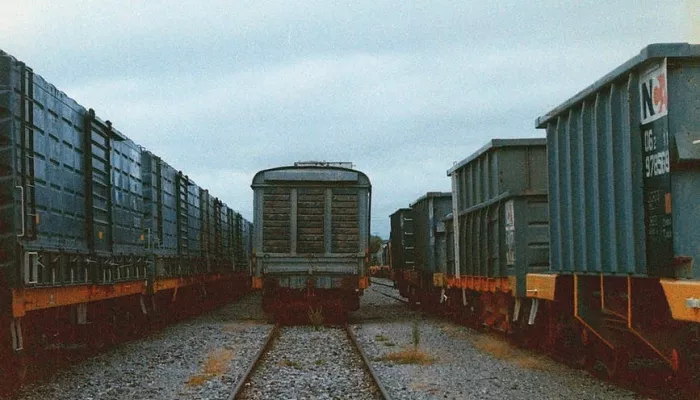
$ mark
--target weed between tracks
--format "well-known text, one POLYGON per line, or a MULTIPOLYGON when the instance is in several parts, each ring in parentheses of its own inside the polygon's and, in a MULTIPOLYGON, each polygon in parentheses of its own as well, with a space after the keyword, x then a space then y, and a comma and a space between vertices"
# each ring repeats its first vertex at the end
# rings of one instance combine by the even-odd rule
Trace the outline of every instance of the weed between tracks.
POLYGON ((203 370, 200 374, 194 375, 189 378, 186 384, 190 386, 198 386, 213 378, 219 377, 225 374, 233 357, 233 351, 228 349, 217 349, 208 353, 207 358, 204 363, 203 370))
MULTIPOLYGON (((399 364, 412 364, 429 365, 433 363, 436 359, 426 353, 419 348, 420 340, 420 329, 417 321, 414 321, 411 334, 412 334, 412 347, 406 349, 402 351, 389 353, 376 359, 378 361, 387 361, 399 364)), ((396 345, 383 335, 376 335, 375 339, 380 342, 384 343, 385 346, 394 346, 396 345)))
POLYGON ((308 317, 310 322, 313 326, 315 330, 319 330, 322 325, 323 325, 324 319, 323 311, 321 308, 315 309, 313 307, 309 307, 308 313, 308 317))
POLYGON ((410 348, 405 350, 397 352, 390 353, 376 359, 378 361, 384 361, 393 362, 399 364, 412 364, 429 365, 433 364, 436 359, 432 357, 423 351, 419 349, 414 348, 410 348))
POLYGON ((288 359, 284 359, 277 364, 284 367, 291 367, 297 369, 302 369, 301 365, 298 362, 289 360, 288 359))
POLYGON ((395 346, 395 343, 391 342, 388 338, 382 335, 376 335, 375 338, 377 341, 382 343, 386 346, 388 347, 392 347, 395 346))
POLYGON ((520 349, 515 348, 510 344, 497 338, 485 335, 471 338, 472 343, 475 348, 481 351, 489 354, 498 359, 504 360, 513 363, 522 368, 537 370, 545 370, 550 366, 549 361, 545 356, 528 354, 520 349))

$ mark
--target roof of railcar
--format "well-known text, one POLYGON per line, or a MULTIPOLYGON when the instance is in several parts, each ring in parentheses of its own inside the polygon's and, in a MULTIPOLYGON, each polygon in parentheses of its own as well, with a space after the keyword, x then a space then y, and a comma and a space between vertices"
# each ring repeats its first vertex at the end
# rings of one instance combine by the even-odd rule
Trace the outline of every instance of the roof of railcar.
POLYGON ((466 158, 452 166, 451 168, 447 170, 447 175, 450 176, 457 170, 477 159, 487 152, 496 149, 508 147, 519 147, 526 146, 530 147, 535 146, 546 146, 546 138, 516 138, 512 139, 491 139, 488 143, 466 158))
POLYGON ((364 185, 371 186, 370 180, 366 174, 358 170, 349 168, 330 166, 284 166, 261 170, 254 176, 251 186, 263 185, 268 182, 355 182, 359 185, 364 185))
POLYGON ((535 125, 538 128, 545 128, 548 123, 561 114, 568 113, 569 109, 608 85, 613 81, 628 74, 632 70, 638 67, 651 59, 672 58, 692 58, 697 59, 700 55, 700 45, 687 43, 655 43, 647 46, 642 49, 639 54, 633 57, 616 68, 592 84, 544 115, 537 118, 535 125))

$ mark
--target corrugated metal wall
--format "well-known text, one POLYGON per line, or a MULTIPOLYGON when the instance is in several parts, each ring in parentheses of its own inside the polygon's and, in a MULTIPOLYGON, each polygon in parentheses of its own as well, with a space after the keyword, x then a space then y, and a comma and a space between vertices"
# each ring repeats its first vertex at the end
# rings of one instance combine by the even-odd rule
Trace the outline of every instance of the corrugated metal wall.
MULTIPOLYGON (((696 176, 699 155, 691 143, 700 135, 694 127, 700 125, 698 93, 700 46, 684 44, 661 44, 648 46, 641 53, 545 116, 538 119, 538 128, 547 128, 552 249, 552 270, 562 272, 681 276, 689 272, 677 269, 673 257, 699 257, 697 230, 688 225, 697 226, 697 213, 688 202, 687 189, 696 186, 687 176, 696 176)), ((696 267, 695 276, 700 276, 696 267)))

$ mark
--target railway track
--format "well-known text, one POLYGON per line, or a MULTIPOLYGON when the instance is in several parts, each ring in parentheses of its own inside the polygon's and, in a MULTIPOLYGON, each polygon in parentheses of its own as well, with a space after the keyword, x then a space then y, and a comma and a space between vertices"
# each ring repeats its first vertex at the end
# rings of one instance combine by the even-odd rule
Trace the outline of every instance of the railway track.
POLYGON ((388 280, 389 279, 377 278, 370 278, 371 283, 392 288, 394 288, 394 286, 393 282, 388 280), (388 281, 391 283, 387 283, 383 281, 388 281))
POLYGON ((384 289, 380 289, 377 287, 372 287, 371 285, 369 289, 383 296, 385 296, 401 302, 407 304, 410 302, 408 300, 397 295, 396 294, 397 292, 393 286, 383 282, 379 281, 375 278, 371 278, 372 285, 377 285, 383 287, 388 287, 392 289, 388 292, 384 289))
POLYGON ((237 383, 228 399, 254 399, 328 396, 332 398, 375 399, 390 399, 388 393, 377 377, 366 354, 358 342, 352 327, 347 324, 343 327, 325 327, 318 330, 311 326, 283 327, 275 326, 249 366, 245 374, 237 383))

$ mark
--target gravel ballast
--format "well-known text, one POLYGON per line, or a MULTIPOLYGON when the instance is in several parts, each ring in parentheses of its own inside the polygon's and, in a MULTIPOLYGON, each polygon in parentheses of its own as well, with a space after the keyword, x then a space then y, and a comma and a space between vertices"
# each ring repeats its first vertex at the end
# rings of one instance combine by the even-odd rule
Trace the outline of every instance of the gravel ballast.
POLYGON ((397 290, 379 285, 373 285, 364 293, 361 310, 354 314, 352 326, 378 377, 393 399, 642 399, 638 395, 590 376, 587 372, 573 369, 553 361, 542 355, 529 352, 515 347, 495 335, 476 332, 471 329, 409 310, 407 305, 380 293, 398 296, 397 290), (414 323, 418 329, 418 350, 433 360, 426 364, 401 364, 383 359, 389 354, 414 349, 414 323), (385 315, 383 320, 376 320, 377 314, 385 315))
MULTIPOLYGON (((641 399, 641 396, 593 377, 587 372, 556 363, 543 355, 516 348, 497 335, 482 333, 412 310, 391 286, 373 285, 361 296, 361 309, 351 314, 350 324, 380 381, 393 399, 641 399), (393 353, 415 349, 414 343, 430 360, 424 364, 401 364, 386 359, 393 353)), ((81 363, 68 367, 43 381, 31 384, 22 389, 16 398, 21 400, 78 399, 227 399, 232 389, 241 378, 272 329, 261 310, 259 293, 253 293, 236 302, 204 315, 171 326, 142 339, 119 345, 81 363)), ((343 329, 325 327, 318 330, 306 327, 284 327, 253 378, 245 387, 244 398, 255 399, 295 398, 300 399, 376 399, 379 394, 343 329)))
POLYGON ((263 357, 260 364, 247 384, 242 397, 248 399, 377 399, 381 398, 369 374, 365 371, 361 358, 356 352, 344 329, 324 327, 317 330, 310 326, 282 327, 272 347, 263 357))
POLYGON ((99 399, 226 399, 237 381, 243 374, 272 328, 266 321, 260 309, 260 295, 255 293, 245 296, 240 300, 204 315, 178 323, 144 338, 117 346, 103 353, 63 370, 47 380, 30 384, 22 389, 16 398, 21 400, 78 399, 86 400, 99 399))

